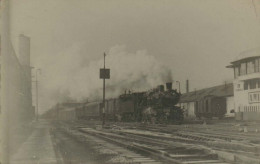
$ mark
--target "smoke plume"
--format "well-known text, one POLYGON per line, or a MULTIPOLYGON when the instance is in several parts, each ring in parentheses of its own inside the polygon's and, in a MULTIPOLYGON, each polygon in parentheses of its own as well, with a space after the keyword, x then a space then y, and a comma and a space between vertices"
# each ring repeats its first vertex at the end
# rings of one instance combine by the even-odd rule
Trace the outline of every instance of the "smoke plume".
MULTIPOLYGON (((40 63, 49 63, 44 66, 42 78, 42 91, 41 89, 43 100, 45 105, 53 105, 58 102, 71 101, 91 101, 102 98, 102 94, 103 80, 99 79, 99 69, 103 67, 103 56, 100 54, 100 60, 94 61, 85 61, 84 58, 80 52, 80 45, 74 45, 61 53, 50 59, 42 59, 40 63)), ((125 90, 138 91, 143 91, 172 80, 172 75, 171 70, 166 67, 153 56, 149 55, 146 50, 141 50, 134 53, 127 52, 126 46, 119 45, 111 48, 107 54, 106 59, 106 68, 110 68, 110 79, 106 79, 106 98, 111 98, 116 97, 125 92, 125 90)))

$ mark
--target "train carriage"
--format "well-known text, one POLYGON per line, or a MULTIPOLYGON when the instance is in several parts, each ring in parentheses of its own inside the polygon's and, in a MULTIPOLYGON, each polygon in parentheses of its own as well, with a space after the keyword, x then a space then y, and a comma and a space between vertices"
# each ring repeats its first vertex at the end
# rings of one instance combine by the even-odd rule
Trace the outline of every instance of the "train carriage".
POLYGON ((101 107, 100 102, 90 102, 92 103, 88 103, 83 105, 82 106, 75 109, 76 110, 76 114, 78 119, 87 119, 85 120, 94 119, 99 119, 101 114, 101 107))
POLYGON ((76 118, 76 114, 74 108, 67 108, 65 109, 64 109, 59 112, 59 117, 58 115, 59 119, 60 120, 75 120, 76 118))

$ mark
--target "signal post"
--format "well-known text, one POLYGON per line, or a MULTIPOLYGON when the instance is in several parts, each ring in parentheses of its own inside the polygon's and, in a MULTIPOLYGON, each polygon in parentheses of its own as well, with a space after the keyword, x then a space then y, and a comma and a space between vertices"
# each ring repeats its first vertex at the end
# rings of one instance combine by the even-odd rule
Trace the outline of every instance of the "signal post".
POLYGON ((106 125, 105 124, 105 115, 106 117, 105 112, 106 114, 105 107, 105 79, 110 79, 110 69, 106 69, 105 66, 105 59, 106 55, 104 52, 104 66, 103 70, 101 67, 100 72, 100 79, 103 79, 103 97, 102 112, 102 126, 106 125))

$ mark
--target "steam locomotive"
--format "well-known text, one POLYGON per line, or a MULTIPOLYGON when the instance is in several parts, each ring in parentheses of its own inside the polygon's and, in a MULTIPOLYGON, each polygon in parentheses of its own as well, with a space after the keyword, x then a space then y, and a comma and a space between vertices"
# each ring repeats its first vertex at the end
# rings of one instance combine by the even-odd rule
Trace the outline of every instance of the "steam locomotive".
POLYGON ((118 121, 131 122, 131 121, 140 122, 169 123, 180 123, 184 118, 182 109, 176 105, 179 101, 181 94, 176 91, 172 89, 172 83, 166 83, 166 90, 164 90, 164 85, 161 85, 153 89, 146 92, 133 92, 125 93, 114 99, 107 99, 104 104, 100 101, 89 103, 79 103, 79 105, 69 110, 59 110, 58 115, 59 119, 65 120, 68 118, 62 118, 69 116, 69 119, 72 119, 71 115, 73 115, 73 119, 82 119, 86 120, 95 119, 101 119, 104 114, 106 120, 114 121, 118 121), (66 112, 66 114, 63 113, 66 112))
POLYGON ((166 90, 164 90, 164 85, 161 85, 156 88, 149 91, 140 93, 124 94, 119 96, 119 113, 123 121, 145 121, 162 123, 165 122, 179 122, 183 120, 183 113, 182 109, 175 105, 179 102, 181 94, 176 91, 172 89, 172 83, 166 83, 166 90))

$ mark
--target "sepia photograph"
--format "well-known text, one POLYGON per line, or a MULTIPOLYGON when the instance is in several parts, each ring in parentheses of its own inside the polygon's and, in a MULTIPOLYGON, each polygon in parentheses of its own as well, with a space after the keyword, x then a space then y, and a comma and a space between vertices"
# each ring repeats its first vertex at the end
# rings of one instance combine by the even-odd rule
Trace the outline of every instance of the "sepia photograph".
POLYGON ((0 0, 0 164, 260 164, 260 0, 0 0))

